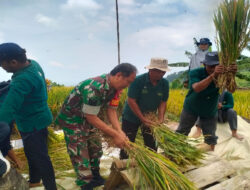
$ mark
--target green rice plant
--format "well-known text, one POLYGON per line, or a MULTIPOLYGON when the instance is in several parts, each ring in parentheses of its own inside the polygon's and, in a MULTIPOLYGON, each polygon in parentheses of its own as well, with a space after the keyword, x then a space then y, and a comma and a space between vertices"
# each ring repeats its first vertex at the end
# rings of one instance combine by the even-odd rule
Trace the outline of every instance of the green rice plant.
POLYGON ((150 113, 145 116, 152 121, 154 121, 154 125, 150 126, 152 133, 156 140, 158 146, 164 151, 164 155, 176 164, 181 168, 186 168, 187 166, 194 165, 199 165, 201 164, 200 160, 204 159, 204 152, 192 145, 199 143, 200 142, 196 139, 192 139, 187 137, 187 136, 177 133, 174 132, 165 125, 166 124, 157 123, 157 118, 155 114, 151 113, 150 113))
POLYGON ((197 189, 192 182, 187 179, 179 170, 176 164, 171 161, 164 156, 156 153, 143 146, 135 144, 136 143, 129 142, 129 147, 125 148, 125 149, 131 160, 136 163, 138 170, 135 170, 139 176, 139 183, 140 189, 145 189, 145 190, 149 189, 160 190, 193 190, 197 189))
POLYGON ((236 62, 237 59, 242 51, 247 45, 250 40, 249 21, 250 23, 250 4, 249 0, 224 0, 219 6, 217 11, 214 15, 214 22, 216 30, 216 40, 217 46, 219 53, 220 64, 225 66, 225 72, 219 76, 217 81, 217 85, 222 90, 227 89, 231 92, 234 92, 236 88, 235 73, 231 71, 229 65, 236 62))

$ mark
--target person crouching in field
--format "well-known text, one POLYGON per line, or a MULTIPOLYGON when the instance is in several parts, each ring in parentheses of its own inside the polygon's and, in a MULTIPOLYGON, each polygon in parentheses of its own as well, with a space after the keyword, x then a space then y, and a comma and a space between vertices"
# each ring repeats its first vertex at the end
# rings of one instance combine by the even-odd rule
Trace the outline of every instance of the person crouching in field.
POLYGON ((85 80, 75 87, 65 101, 57 118, 57 122, 63 129, 68 152, 73 166, 77 175, 76 184, 80 186, 82 190, 91 190, 97 186, 103 185, 105 181, 100 175, 99 170, 100 159, 102 155, 102 145, 99 133, 99 130, 111 137, 116 146, 123 148, 126 144, 128 140, 121 128, 117 115, 116 108, 118 107, 119 101, 117 101, 118 93, 123 89, 129 86, 130 83, 133 82, 136 76, 137 68, 128 63, 122 63, 114 68, 109 74, 106 74, 85 80), (101 108, 104 108, 107 113, 108 118, 113 127, 111 128, 97 116, 101 108), (116 101, 112 101, 115 97, 116 101))
MULTIPOLYGON (((183 134, 188 135, 191 129, 194 125, 198 117, 200 117, 200 126, 203 132, 205 139, 205 143, 209 145, 209 146, 202 147, 207 150, 211 150, 213 151, 217 142, 216 130, 217 118, 217 114, 218 108, 217 108, 219 93, 219 89, 215 85, 214 81, 217 79, 218 75, 224 72, 224 66, 219 64, 219 58, 217 52, 208 52, 205 57, 205 59, 203 62, 206 68, 198 68, 190 71, 189 76, 189 90, 187 95, 185 99, 183 109, 180 118, 180 122, 178 128, 176 132, 183 134)), ((232 72, 237 72, 237 67, 234 63, 229 67, 232 72)))
POLYGON ((15 120, 23 141, 24 151, 28 161, 29 169, 29 178, 30 187, 32 187, 40 184, 41 178, 46 190, 57 190, 55 179, 54 170, 48 153, 47 140, 48 133, 47 128, 52 122, 52 116, 47 103, 47 91, 44 73, 39 64, 33 60, 28 60, 26 56, 26 50, 14 43, 4 43, 0 45, 0 66, 9 73, 13 73, 9 90, 7 95, 0 110, 0 121, 6 125, 8 125, 11 121, 15 120))

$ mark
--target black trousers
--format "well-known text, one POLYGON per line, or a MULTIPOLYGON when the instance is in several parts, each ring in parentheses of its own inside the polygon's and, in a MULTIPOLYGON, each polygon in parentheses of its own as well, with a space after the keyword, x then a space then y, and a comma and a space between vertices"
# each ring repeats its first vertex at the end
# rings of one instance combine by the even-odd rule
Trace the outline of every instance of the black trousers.
POLYGON ((36 130, 32 132, 20 132, 23 142, 24 147, 24 151, 28 161, 29 169, 30 183, 38 183, 42 180, 46 190, 56 190, 55 176, 54 171, 48 152, 47 142, 48 132, 47 128, 45 128, 38 131, 36 130))
MULTIPOLYGON (((122 122, 122 129, 124 132, 128 137, 131 142, 135 142, 135 140, 139 127, 141 127, 141 130, 144 141, 145 146, 146 146, 156 151, 157 149, 154 137, 152 136, 150 128, 140 123, 141 124, 136 124, 129 121, 123 119, 122 122)), ((124 150, 122 149, 120 153, 120 159, 127 159, 128 157, 128 156, 124 150)))

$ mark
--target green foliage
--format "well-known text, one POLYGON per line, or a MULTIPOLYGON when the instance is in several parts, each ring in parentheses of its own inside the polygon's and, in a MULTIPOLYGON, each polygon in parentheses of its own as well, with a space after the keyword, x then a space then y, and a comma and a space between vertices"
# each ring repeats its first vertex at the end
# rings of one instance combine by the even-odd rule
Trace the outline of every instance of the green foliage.
POLYGON ((167 64, 171 67, 185 67, 189 65, 189 63, 187 62, 179 62, 175 63, 173 63, 167 64))
POLYGON ((250 71, 250 57, 245 57, 243 58, 238 61, 237 60, 238 69, 239 73, 241 71, 250 71))
POLYGON ((183 88, 183 83, 186 79, 187 81, 188 75, 188 71, 182 71, 180 72, 176 73, 178 74, 174 73, 166 77, 168 78, 166 78, 170 83, 170 88, 173 89, 179 89, 183 88))

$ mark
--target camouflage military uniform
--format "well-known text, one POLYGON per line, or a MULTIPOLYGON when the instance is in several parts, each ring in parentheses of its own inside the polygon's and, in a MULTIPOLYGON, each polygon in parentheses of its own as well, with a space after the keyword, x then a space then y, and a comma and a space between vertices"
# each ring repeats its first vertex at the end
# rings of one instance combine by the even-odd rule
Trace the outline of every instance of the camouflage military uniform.
POLYGON ((63 105, 60 113, 57 118, 57 123, 61 126, 63 130, 65 135, 65 139, 69 155, 71 159, 74 168, 77 175, 77 179, 76 181, 77 185, 81 186, 87 183, 91 180, 92 176, 91 169, 99 169, 100 158, 102 155, 102 149, 100 135, 98 135, 99 130, 89 124, 84 116, 85 112, 87 114, 97 115, 100 111, 100 109, 104 108, 107 106, 116 108, 118 106, 119 100, 117 97, 118 92, 114 89, 110 89, 108 82, 108 75, 103 75, 97 77, 85 80, 75 87, 65 101, 63 105))

